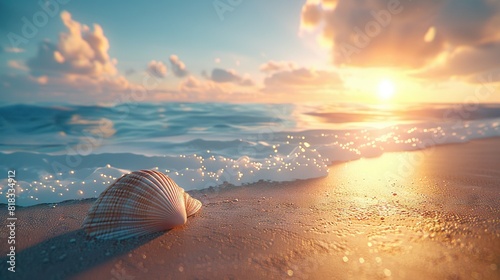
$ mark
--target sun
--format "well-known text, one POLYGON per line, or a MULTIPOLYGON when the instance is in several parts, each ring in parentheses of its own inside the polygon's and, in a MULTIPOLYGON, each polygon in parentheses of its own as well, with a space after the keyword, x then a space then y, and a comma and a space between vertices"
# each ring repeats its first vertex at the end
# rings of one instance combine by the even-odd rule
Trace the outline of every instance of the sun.
POLYGON ((386 79, 381 81, 380 82, 378 86, 378 97, 383 100, 387 100, 391 98, 394 95, 395 91, 395 87, 393 82, 389 80, 386 79))

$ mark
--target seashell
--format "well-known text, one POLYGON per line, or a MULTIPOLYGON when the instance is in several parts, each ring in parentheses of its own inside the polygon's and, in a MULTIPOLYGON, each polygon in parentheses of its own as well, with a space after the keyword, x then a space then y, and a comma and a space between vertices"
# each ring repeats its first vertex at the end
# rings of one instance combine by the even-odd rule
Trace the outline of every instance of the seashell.
POLYGON ((101 194, 89 210, 82 226, 89 236, 104 239, 122 239, 170 229, 186 223, 187 217, 192 215, 198 211, 202 205, 200 201, 193 198, 174 182, 171 178, 160 172, 152 170, 142 170, 130 173, 119 178, 105 190, 101 194))

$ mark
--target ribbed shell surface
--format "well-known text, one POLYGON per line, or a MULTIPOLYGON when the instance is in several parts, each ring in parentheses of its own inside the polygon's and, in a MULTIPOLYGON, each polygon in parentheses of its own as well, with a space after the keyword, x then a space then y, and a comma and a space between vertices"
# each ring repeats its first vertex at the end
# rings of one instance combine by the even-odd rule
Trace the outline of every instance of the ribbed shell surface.
POLYGON ((192 198, 170 178, 162 173, 152 170, 141 170, 125 175, 118 179, 101 194, 90 209, 82 225, 86 232, 92 237, 103 239, 122 239, 165 230, 184 224, 188 216, 193 214, 201 208, 201 202, 192 198), (190 206, 188 212, 186 204, 190 206))
POLYGON ((184 193, 186 209, 187 215, 188 217, 194 214, 201 208, 202 204, 199 200, 192 198, 188 193, 184 193))

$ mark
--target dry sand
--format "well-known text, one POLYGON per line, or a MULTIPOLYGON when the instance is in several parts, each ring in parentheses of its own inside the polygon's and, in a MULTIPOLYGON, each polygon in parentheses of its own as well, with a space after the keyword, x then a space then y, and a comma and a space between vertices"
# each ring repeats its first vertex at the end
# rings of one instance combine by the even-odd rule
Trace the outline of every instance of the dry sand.
MULTIPOLYGON (((0 279, 265 279, 482 279, 500 279, 500 139, 489 139, 464 144, 443 146, 422 151, 386 154, 378 158, 360 160, 331 166, 329 177, 285 183, 258 183, 242 187, 222 188, 191 193, 205 204, 200 212, 190 219, 185 226, 150 236, 118 242, 88 240, 79 227, 93 200, 36 206, 17 210, 17 260, 15 274, 6 270, 6 227, 0 228, 0 279)), ((6 221, 6 211, 1 210, 0 219, 6 221)))

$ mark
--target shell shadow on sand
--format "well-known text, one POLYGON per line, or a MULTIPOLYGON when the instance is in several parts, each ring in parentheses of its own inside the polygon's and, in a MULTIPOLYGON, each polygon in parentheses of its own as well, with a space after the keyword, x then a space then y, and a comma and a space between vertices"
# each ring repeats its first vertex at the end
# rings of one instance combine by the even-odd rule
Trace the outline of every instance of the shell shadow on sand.
MULTIPOLYGON (((9 255, 0 259, 0 279, 64 279, 72 277, 121 255, 125 254, 157 238, 174 227, 184 225, 188 217, 196 213, 202 206, 201 202, 193 198, 166 175, 156 171, 140 170, 123 176, 111 185, 94 201, 83 222, 82 229, 67 232, 72 227, 81 222, 82 208, 90 204, 91 200, 80 206, 73 201, 69 201, 61 204, 69 207, 73 206, 80 207, 76 216, 70 215, 71 210, 65 211, 63 207, 47 205, 34 206, 47 211, 56 211, 37 218, 30 215, 25 216, 21 215, 17 227, 25 233, 15 241, 20 243, 27 239, 33 244, 36 240, 31 240, 30 230, 36 227, 45 229, 51 234, 49 238, 24 249, 18 250, 15 256, 15 274, 9 271, 9 255), (53 222, 57 226, 49 226, 53 222)), ((0 230, 0 236, 6 236, 6 228, 0 230)))
POLYGON ((166 232, 159 232, 119 241, 113 240, 101 240, 87 237, 86 233, 82 230, 76 230, 49 239, 21 251, 16 254, 16 272, 12 273, 7 270, 8 264, 8 258, 3 256, 0 260, 0 279, 66 279, 76 275, 116 257, 127 253, 157 238, 166 232))

